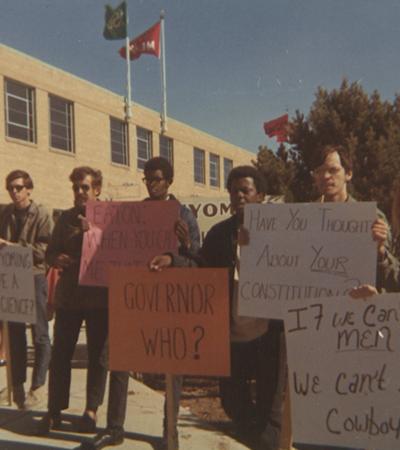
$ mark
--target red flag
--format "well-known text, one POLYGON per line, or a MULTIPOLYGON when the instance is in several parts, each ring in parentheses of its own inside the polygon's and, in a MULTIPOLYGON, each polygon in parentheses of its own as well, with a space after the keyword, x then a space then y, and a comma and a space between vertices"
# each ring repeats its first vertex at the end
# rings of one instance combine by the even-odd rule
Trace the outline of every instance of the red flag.
MULTIPOLYGON (((139 58, 143 53, 153 55, 159 58, 160 54, 160 22, 157 23, 140 35, 134 39, 130 41, 129 47, 130 51, 130 61, 139 58)), ((126 57, 126 47, 124 46, 119 50, 119 54, 125 59, 126 57)))
POLYGON ((264 123, 264 130, 268 137, 276 137, 278 143, 287 142, 287 133, 288 117, 288 113, 270 121, 264 123))

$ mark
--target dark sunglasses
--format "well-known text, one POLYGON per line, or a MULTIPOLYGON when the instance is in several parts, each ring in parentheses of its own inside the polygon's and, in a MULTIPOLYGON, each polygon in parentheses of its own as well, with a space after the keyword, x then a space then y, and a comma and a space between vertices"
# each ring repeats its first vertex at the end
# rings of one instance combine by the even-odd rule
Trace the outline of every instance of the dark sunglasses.
POLYGON ((15 192, 20 192, 26 187, 23 185, 16 185, 12 186, 9 186, 7 187, 7 191, 10 192, 17 191, 15 192))
POLYGON ((91 186, 86 184, 80 185, 73 184, 72 187, 73 191, 78 193, 81 188, 83 192, 87 193, 91 188, 91 186))

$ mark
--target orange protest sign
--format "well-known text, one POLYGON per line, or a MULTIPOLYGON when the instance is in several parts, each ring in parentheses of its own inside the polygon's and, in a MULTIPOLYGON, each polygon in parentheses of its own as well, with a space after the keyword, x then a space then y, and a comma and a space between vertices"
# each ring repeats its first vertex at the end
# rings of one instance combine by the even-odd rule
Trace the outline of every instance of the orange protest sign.
POLYGON ((179 214, 179 205, 177 201, 165 201, 115 202, 88 202, 86 206, 86 218, 91 226, 84 234, 79 279, 80 285, 103 286, 108 286, 107 271, 109 266, 146 266, 153 256, 164 253, 177 251, 177 240, 174 230, 174 226, 179 214))
POLYGON ((155 273, 143 268, 109 268, 109 328, 110 366, 111 370, 196 375, 230 375, 228 274, 226 269, 174 268, 155 273))

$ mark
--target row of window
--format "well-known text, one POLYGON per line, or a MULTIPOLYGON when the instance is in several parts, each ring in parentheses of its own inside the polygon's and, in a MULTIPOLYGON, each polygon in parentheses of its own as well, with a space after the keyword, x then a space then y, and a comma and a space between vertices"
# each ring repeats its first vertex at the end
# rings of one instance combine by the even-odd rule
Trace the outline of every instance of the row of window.
MULTIPOLYGON (((194 148, 194 181, 197 183, 205 184, 205 151, 198 148, 194 148)), ((210 153, 209 156, 209 182, 210 186, 216 187, 220 187, 220 156, 216 154, 210 153)), ((223 158, 224 163, 223 167, 224 181, 224 186, 226 189, 227 183, 227 178, 229 173, 233 167, 233 161, 227 158, 223 158)))
MULTIPOLYGON (((6 136, 35 143, 36 139, 35 106, 35 89, 12 80, 5 79, 6 136)), ((73 103, 57 96, 49 94, 50 136, 50 143, 51 147, 74 154, 75 149, 74 126, 74 112, 73 103)), ((113 163, 129 166, 129 145, 128 128, 126 122, 110 116, 111 159, 113 163)), ((143 169, 146 162, 153 154, 152 131, 136 126, 137 140, 137 165, 139 169, 143 169)), ((206 184, 205 169, 205 151, 194 147, 194 182, 202 184, 206 184)), ((210 152, 209 159, 209 186, 220 187, 220 156, 210 152)), ((160 134, 159 145, 160 155, 169 161, 173 166, 173 140, 160 134)), ((232 160, 224 158, 224 186, 226 187, 227 175, 234 165, 232 160)))

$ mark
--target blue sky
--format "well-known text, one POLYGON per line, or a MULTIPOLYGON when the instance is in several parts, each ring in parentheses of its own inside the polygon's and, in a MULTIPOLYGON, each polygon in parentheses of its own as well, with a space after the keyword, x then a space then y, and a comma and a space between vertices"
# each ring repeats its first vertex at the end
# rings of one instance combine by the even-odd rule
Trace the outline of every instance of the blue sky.
MULTIPOLYGON (((261 143, 276 148, 273 140, 266 137, 262 128, 263 122, 288 112, 291 117, 297 109, 307 114, 318 86, 330 89, 339 87, 343 77, 359 82, 370 93, 376 88, 383 98, 391 100, 400 89, 400 1, 394 0, 127 0, 130 22, 129 37, 138 35, 158 20, 160 9, 165 10, 168 111, 169 116, 254 152, 261 143)), ((125 61, 116 53, 124 41, 107 41, 102 37, 105 4, 118 5, 120 1, 86 0, 1 0, 0 29, 0 42, 106 88, 121 95, 125 95, 125 61)), ((132 85, 134 101, 159 111, 161 101, 159 61, 150 56, 143 56, 132 64, 132 85)))

